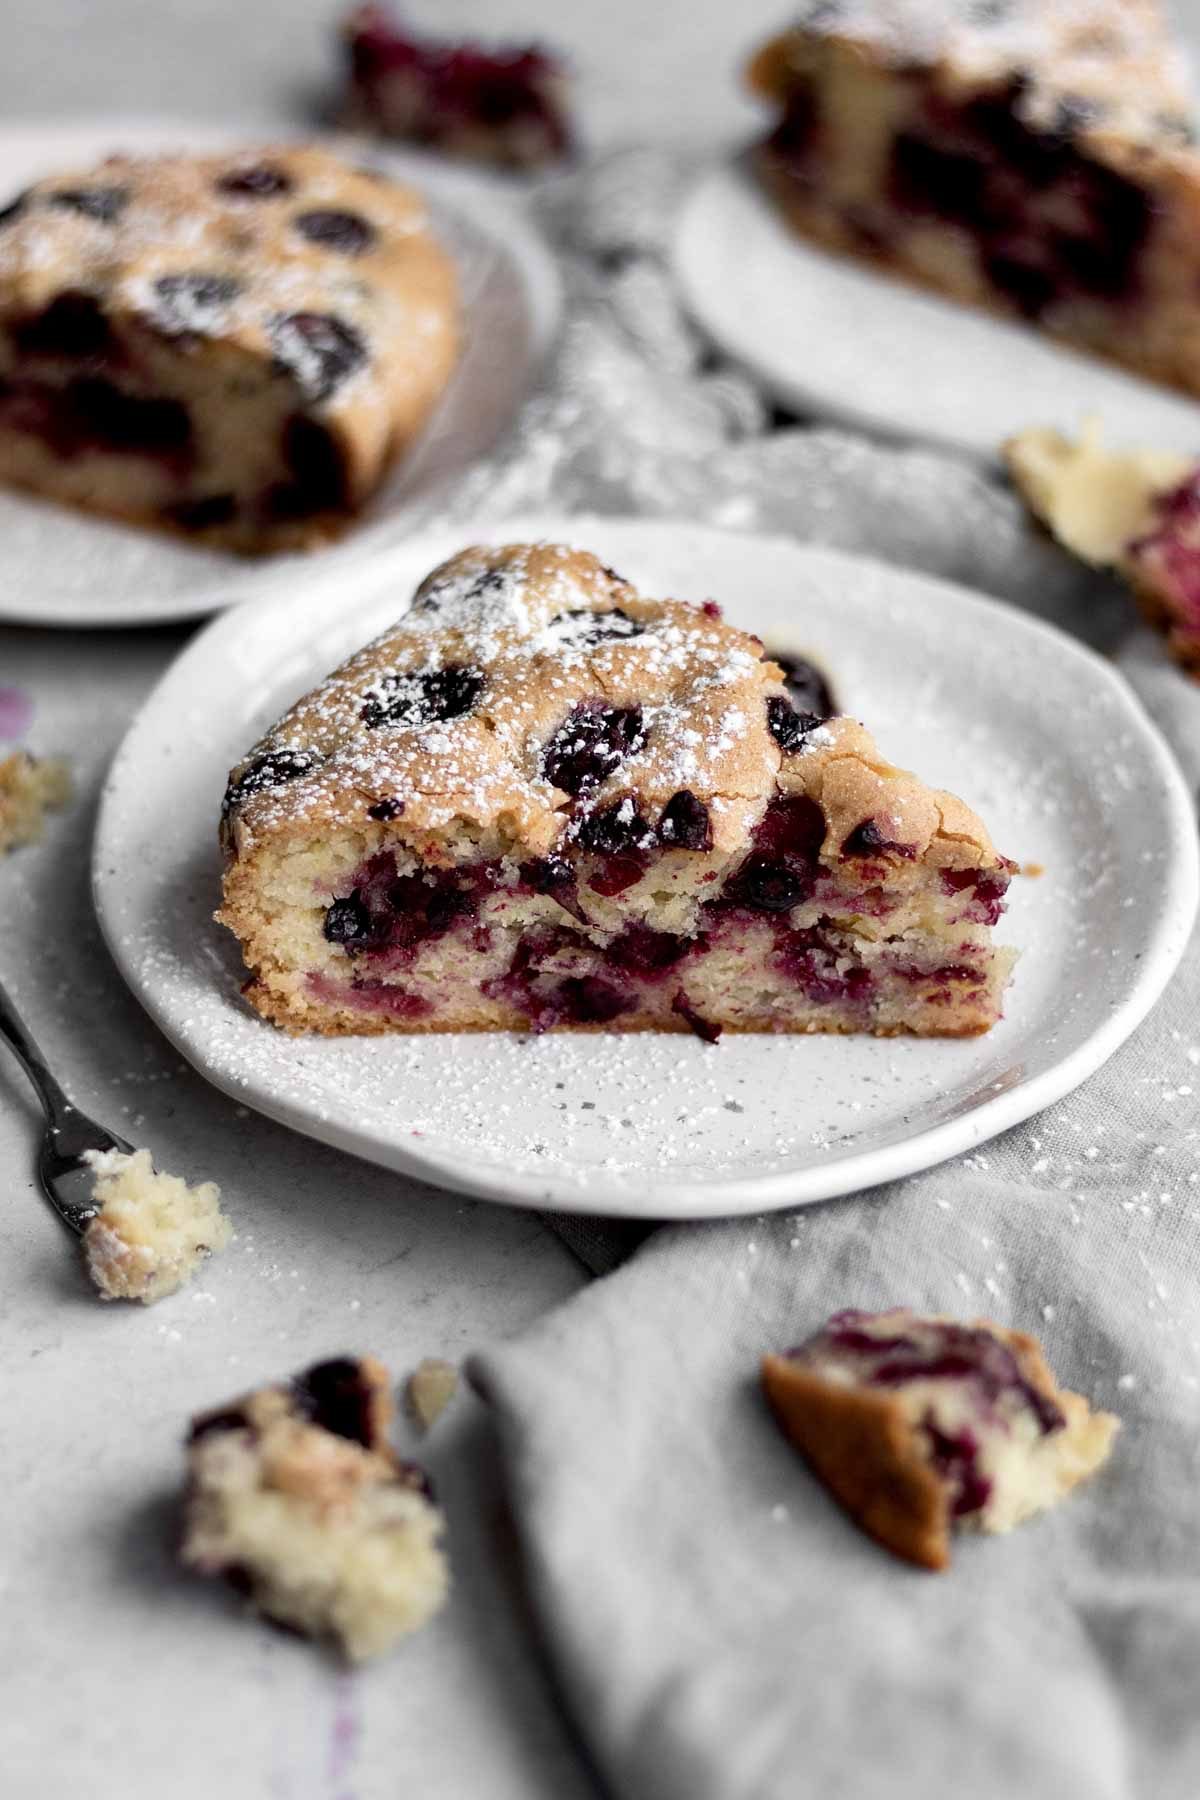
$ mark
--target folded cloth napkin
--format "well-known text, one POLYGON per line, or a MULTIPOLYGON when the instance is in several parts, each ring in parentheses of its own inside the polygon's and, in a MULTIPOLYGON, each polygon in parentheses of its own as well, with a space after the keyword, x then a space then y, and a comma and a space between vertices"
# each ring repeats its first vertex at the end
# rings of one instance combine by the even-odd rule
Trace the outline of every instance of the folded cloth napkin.
MULTIPOLYGON (((899 1185, 772 1219, 658 1230, 567 1220, 560 1228, 593 1271, 616 1270, 522 1338, 476 1358, 473 1378, 498 1417, 541 1628, 580 1727, 614 1793, 632 1800, 943 1800, 1195 1800, 1200 1782, 1200 955, 1194 945, 1169 994, 1133 1040, 1079 1093, 980 1152, 899 1185), (1125 1420, 1111 1465, 1060 1510, 1002 1540, 961 1540, 952 1572, 939 1578, 901 1566, 855 1532, 775 1431, 755 1387, 758 1358, 809 1333, 835 1308, 900 1304, 1009 1322, 1042 1336, 1059 1377, 1125 1420)), ((1118 657, 1190 773, 1200 780, 1200 692, 1169 664, 1115 585, 1085 574, 1032 531, 1000 478, 954 457, 777 420, 742 376, 713 362, 682 315, 661 250, 685 170, 663 154, 630 152, 545 191, 540 207, 568 276, 569 324, 543 387, 497 455, 456 487, 423 498, 404 523, 467 521, 535 506, 691 517, 856 549, 949 576, 1034 609, 1118 657)))

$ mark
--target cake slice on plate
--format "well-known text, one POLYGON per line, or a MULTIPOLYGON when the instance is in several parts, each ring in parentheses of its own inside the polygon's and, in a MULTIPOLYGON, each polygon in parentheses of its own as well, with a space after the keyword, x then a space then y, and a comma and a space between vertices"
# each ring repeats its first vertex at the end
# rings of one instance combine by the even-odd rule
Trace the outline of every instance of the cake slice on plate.
POLYGON ((1160 381, 1200 394, 1200 159, 1193 147, 1191 91, 1155 0, 812 0, 794 27, 765 46, 752 62, 751 83, 779 114, 756 158, 762 175, 788 221, 806 237, 960 300, 1027 321, 1064 342, 1107 357, 1160 381))
POLYGON ((118 156, 36 182, 0 210, 0 479, 56 501, 183 534, 204 545, 255 553, 312 546, 344 529, 380 485, 393 458, 411 442, 448 382, 458 345, 456 276, 414 192, 351 166, 320 148, 291 146, 208 155, 118 156))
POLYGON ((1004 447, 1009 471, 1031 510, 1069 551, 1096 568, 1113 568, 1128 581, 1146 618, 1164 633, 1170 653, 1193 677, 1200 678, 1200 459, 1152 449, 1106 449, 1094 424, 1074 440, 1051 429, 1034 429, 1019 435, 1004 447))
POLYGON ((263 1015, 294 1032, 550 1029, 741 1031, 980 1033, 996 1022, 1014 953, 991 942, 1014 865, 995 851, 983 823, 959 800, 890 765, 860 722, 798 711, 759 641, 723 622, 715 606, 646 598, 592 555, 559 545, 467 549, 426 578, 406 615, 292 708, 232 772, 224 806, 224 921, 238 936, 251 973, 246 996, 263 1015))
POLYGON ((849 1309, 835 1314, 820 1331, 790 1352, 765 1357, 761 1374, 766 1395, 782 1429, 856 1523, 898 1557, 936 1570, 948 1565, 952 1528, 1002 1533, 1057 1502, 1106 1461, 1119 1423, 1114 1415, 1092 1411, 1083 1396, 1059 1389, 1035 1338, 983 1320, 968 1324, 897 1308, 874 1314, 849 1309))

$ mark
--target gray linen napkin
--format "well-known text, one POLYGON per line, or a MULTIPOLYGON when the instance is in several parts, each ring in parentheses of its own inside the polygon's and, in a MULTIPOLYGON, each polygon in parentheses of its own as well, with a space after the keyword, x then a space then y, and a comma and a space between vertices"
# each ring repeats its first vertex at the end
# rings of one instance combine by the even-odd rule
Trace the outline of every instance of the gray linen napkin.
MULTIPOLYGON (((615 1793, 632 1800, 943 1800, 1193 1800, 1200 1791, 1200 1181, 1200 950, 1194 945, 1167 997, 1129 1045, 1079 1093, 983 1150, 914 1180, 791 1215, 652 1233, 580 1219, 559 1227, 591 1269, 615 1271, 516 1342, 478 1356, 472 1374, 498 1419, 542 1630, 581 1730, 615 1793), (755 1389, 759 1355, 797 1340, 837 1307, 899 1304, 998 1318, 1039 1333, 1060 1376, 1126 1421, 1110 1468, 1060 1511, 1000 1541, 963 1540, 952 1573, 936 1578, 899 1565, 855 1533, 775 1432, 755 1389)), ((1114 585, 1085 575, 1031 531, 1001 480, 953 457, 779 421, 741 376, 712 361, 681 314, 661 252, 684 170, 660 153, 630 152, 542 193, 541 214, 563 257, 570 299, 567 332, 544 386, 498 454, 454 489, 427 498, 408 520, 464 520, 535 506, 693 517, 871 552, 1028 605, 1118 657, 1190 773, 1200 779, 1200 695, 1165 659, 1114 585)))

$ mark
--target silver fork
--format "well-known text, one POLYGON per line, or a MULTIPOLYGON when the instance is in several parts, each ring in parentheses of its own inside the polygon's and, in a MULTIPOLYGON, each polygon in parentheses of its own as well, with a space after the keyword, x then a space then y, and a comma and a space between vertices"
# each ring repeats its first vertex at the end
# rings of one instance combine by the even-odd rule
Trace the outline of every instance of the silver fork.
POLYGON ((0 983, 0 1033, 15 1053, 43 1103, 46 1123, 38 1159, 38 1175, 43 1194, 64 1224, 79 1236, 97 1210, 91 1200, 94 1174, 83 1160, 83 1152, 115 1150, 129 1155, 134 1147, 86 1116, 70 1101, 49 1070, 36 1043, 25 1026, 4 987, 0 983))

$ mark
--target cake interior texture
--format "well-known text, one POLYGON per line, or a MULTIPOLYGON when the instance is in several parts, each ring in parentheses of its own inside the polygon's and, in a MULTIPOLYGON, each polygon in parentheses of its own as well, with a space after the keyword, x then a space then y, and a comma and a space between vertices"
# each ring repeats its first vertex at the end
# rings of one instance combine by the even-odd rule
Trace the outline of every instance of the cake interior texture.
POLYGON ((846 0, 845 5, 813 7, 810 18, 762 48, 751 67, 751 83, 777 110, 777 121, 756 154, 759 171, 793 228, 820 243, 968 303, 1003 313, 1191 392, 1200 392, 1200 340, 1193 304, 1200 268, 1194 225, 1200 213, 1200 160, 1193 149, 1192 93, 1153 0, 1009 0, 997 7, 846 0))
POLYGON ((1092 1411, 1084 1397, 1058 1388, 1035 1339, 982 1320, 969 1324, 898 1308, 875 1314, 850 1309, 834 1315, 820 1332, 784 1355, 765 1359, 764 1390, 783 1428, 857 1522, 898 1554, 931 1567, 945 1566, 951 1529, 1002 1533, 1055 1504, 1106 1460, 1119 1422, 1111 1415, 1092 1411))
POLYGON ((451 262, 433 239, 418 196, 315 148, 261 148, 217 156, 113 157, 94 168, 37 182, 0 212, 0 480, 66 504, 182 534, 198 544, 252 553, 307 547, 340 533, 375 492, 394 458, 410 443, 445 386, 457 352, 456 282, 451 262))
POLYGON ((889 764, 857 721, 800 712, 758 640, 725 625, 715 607, 646 599, 586 552, 545 545, 469 550, 429 577, 404 619, 296 706, 231 775, 223 829, 228 860, 221 918, 239 937, 251 974, 246 997, 266 1016, 292 1030, 333 1032, 590 1029, 691 1031, 710 1040, 722 1030, 976 1034, 996 1022, 1014 953, 991 942, 1013 869, 966 806, 889 764))
POLYGON ((61 759, 35 757, 25 751, 14 751, 0 758, 0 854, 41 840, 46 814, 60 809, 68 803, 72 789, 67 764, 61 759))

